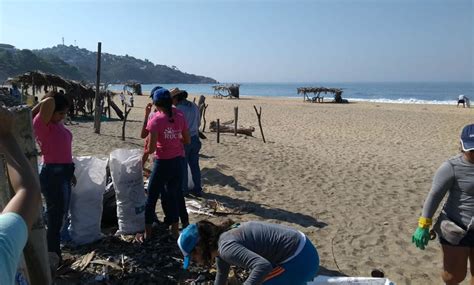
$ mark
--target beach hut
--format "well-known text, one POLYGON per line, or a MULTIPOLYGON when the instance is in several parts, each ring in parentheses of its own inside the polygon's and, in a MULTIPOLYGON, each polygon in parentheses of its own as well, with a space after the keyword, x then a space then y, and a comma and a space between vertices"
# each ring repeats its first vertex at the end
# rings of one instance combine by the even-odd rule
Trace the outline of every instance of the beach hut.
POLYGON ((229 85, 216 85, 211 87, 214 89, 214 97, 219 98, 235 98, 239 99, 240 94, 239 93, 240 84, 231 84, 229 85))
POLYGON ((129 81, 125 83, 123 89, 124 92, 127 91, 128 88, 132 89, 132 93, 138 95, 143 95, 142 91, 142 87, 140 83, 135 81, 129 81))
POLYGON ((21 87, 23 94, 27 94, 29 88, 31 88, 34 95, 42 91, 46 92, 51 89, 55 91, 59 88, 63 89, 73 105, 74 114, 76 114, 80 111, 84 114, 92 114, 93 110, 93 103, 95 96, 94 88, 81 82, 74 81, 65 79, 60 76, 39 71, 30 71, 12 78, 7 79, 5 83, 8 84, 14 84, 21 87))
POLYGON ((324 96, 328 93, 334 94, 334 98, 333 102, 336 103, 348 103, 348 101, 347 100, 342 98, 342 93, 343 93, 342 89, 338 88, 315 87, 300 87, 302 88, 297 88, 297 94, 302 94, 303 96, 303 100, 306 102, 310 102, 315 103, 317 102, 322 103, 324 100, 324 96), (311 97, 307 94, 311 94, 312 92, 313 96, 311 97))

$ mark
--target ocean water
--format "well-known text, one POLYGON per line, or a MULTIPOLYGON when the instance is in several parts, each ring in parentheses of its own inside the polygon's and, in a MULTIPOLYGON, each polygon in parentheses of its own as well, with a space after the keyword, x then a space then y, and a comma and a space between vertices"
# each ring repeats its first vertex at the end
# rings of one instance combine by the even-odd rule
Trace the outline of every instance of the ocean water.
MULTIPOLYGON (((302 99, 302 95, 297 95, 297 88, 302 87, 319 87, 342 88, 343 92, 342 97, 351 101, 361 101, 395 103, 430 104, 457 104, 457 98, 461 93, 474 100, 474 86, 472 82, 445 82, 441 83, 433 82, 417 82, 363 83, 314 83, 240 83, 240 96, 284 97, 289 98, 302 99)), ((170 89, 176 87, 183 89, 192 94, 214 95, 212 86, 217 84, 158 84, 148 84, 142 85, 142 91, 150 91, 154 86, 158 85, 170 89)), ((112 85, 108 88, 115 91, 123 90, 123 85, 112 85)), ((333 96, 332 94, 326 94, 324 99, 330 101, 333 96)))

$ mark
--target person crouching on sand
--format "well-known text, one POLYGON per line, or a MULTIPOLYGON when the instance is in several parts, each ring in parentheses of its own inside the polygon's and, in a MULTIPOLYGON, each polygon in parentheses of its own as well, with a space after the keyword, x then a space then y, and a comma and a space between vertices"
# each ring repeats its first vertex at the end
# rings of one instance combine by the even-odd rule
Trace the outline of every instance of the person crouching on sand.
POLYGON ((443 254, 443 267, 442 278, 447 285, 462 283, 466 276, 468 259, 470 261, 471 275, 471 280, 470 284, 474 284, 474 124, 464 126, 461 135, 461 153, 449 159, 442 164, 435 173, 431 189, 424 203, 422 214, 419 220, 418 227, 412 237, 412 241, 418 248, 423 249, 427 246, 430 236, 429 230, 432 223, 432 218, 445 195, 449 193, 446 202, 435 226, 433 227, 439 236, 443 254))
POLYGON ((286 284, 303 285, 315 278, 319 268, 319 258, 317 250, 308 238, 302 233, 297 230, 285 226, 260 222, 247 222, 240 224, 236 224, 230 221, 217 225, 208 221, 204 220, 190 225, 183 230, 178 240, 178 245, 184 257, 184 269, 188 268, 191 260, 200 264, 209 266, 216 262, 217 271, 215 285, 223 285, 227 283, 230 266, 233 265, 252 270, 245 284, 252 285, 263 284, 267 285, 286 284))

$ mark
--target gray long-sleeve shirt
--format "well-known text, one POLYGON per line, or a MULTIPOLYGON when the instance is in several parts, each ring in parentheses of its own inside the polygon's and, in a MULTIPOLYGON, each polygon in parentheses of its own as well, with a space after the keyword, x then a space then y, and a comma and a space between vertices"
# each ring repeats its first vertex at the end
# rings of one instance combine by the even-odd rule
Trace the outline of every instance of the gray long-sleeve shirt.
POLYGON ((474 230, 474 209, 474 164, 465 160, 462 154, 460 154, 443 163, 436 172, 433 180, 432 187, 424 204, 423 209, 422 216, 428 218, 432 218, 444 196, 449 192, 449 195, 443 209, 447 216, 455 222, 466 227, 471 226, 471 230, 474 230))
POLYGON ((227 279, 231 264, 251 270, 250 275, 243 285, 254 285, 261 284, 267 275, 271 272, 273 268, 293 255, 297 250, 302 238, 304 238, 300 232, 294 229, 284 226, 260 222, 247 222, 241 224, 238 228, 232 229, 222 234, 219 239, 218 246, 218 250, 219 256, 216 258, 217 274, 214 285, 222 285, 226 284, 227 279))

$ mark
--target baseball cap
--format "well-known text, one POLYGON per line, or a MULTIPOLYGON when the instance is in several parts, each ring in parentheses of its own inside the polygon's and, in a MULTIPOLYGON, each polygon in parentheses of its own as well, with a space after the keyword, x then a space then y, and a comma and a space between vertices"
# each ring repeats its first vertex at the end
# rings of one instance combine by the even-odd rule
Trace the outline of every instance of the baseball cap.
POLYGON ((196 224, 190 224, 182 231, 179 237, 177 242, 180 249, 184 257, 183 268, 186 269, 188 268, 191 260, 191 256, 190 255, 191 253, 194 249, 199 239, 199 237, 198 228, 196 224))
POLYGON ((167 99, 171 98, 170 93, 167 89, 163 88, 158 88, 153 92, 151 97, 152 97, 153 102, 156 102, 163 99, 167 99))
POLYGON ((153 98, 153 93, 157 90, 162 88, 164 87, 159 86, 155 86, 150 92, 150 96, 148 97, 153 98))
POLYGON ((461 141, 462 149, 465 151, 473 151, 474 149, 474 124, 469 124, 471 125, 466 125, 463 129, 461 135, 461 141))

